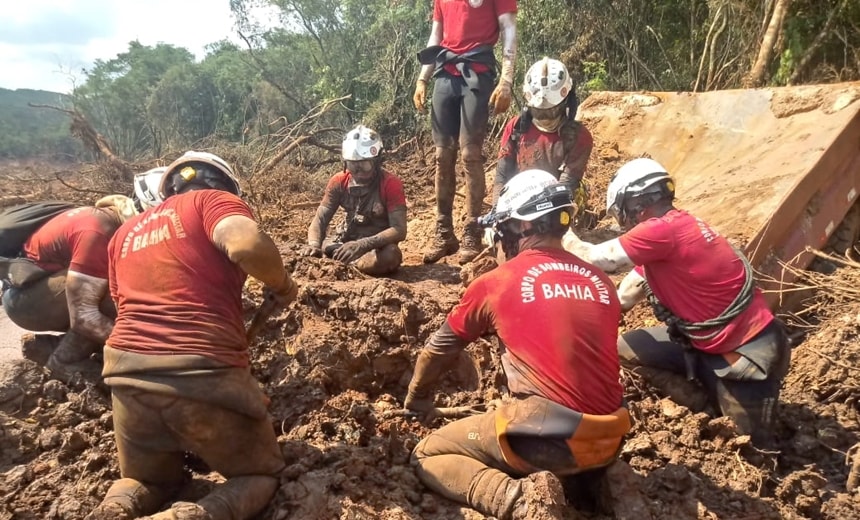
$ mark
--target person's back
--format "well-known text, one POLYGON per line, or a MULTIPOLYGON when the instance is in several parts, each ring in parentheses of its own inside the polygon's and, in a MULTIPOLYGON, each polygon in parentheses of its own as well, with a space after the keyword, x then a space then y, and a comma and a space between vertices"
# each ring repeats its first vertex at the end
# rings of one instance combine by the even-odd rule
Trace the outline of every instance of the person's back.
POLYGON ((91 207, 83 207, 73 209, 53 218, 35 232, 23 247, 25 256, 47 271, 55 272, 68 269, 99 278, 107 279, 107 244, 121 222, 108 210, 91 207))
POLYGON ((463 332, 465 337, 471 336, 469 328, 482 322, 475 316, 457 310, 473 308, 490 316, 491 323, 506 351, 502 358, 510 390, 515 395, 539 395, 574 410, 591 414, 610 414, 617 409, 622 400, 623 390, 618 378, 619 362, 616 347, 620 305, 612 282, 604 273, 568 252, 558 249, 543 248, 526 250, 494 270, 475 280, 467 292, 468 297, 452 312, 449 323, 455 332, 463 332))
POLYGON ((211 357, 231 366, 247 366, 248 360, 241 304, 241 291, 246 274, 210 241, 214 225, 227 216, 242 215, 252 218, 249 208, 235 195, 221 190, 199 190, 170 197, 159 206, 131 220, 121 227, 110 246, 112 265, 111 291, 118 303, 118 318, 107 344, 116 349, 149 354, 193 354, 211 357))

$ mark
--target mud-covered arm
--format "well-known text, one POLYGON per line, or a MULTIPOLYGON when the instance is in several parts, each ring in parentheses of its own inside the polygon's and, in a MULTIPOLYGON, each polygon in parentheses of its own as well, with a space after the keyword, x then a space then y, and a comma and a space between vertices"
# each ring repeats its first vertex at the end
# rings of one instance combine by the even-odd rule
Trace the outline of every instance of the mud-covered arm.
POLYGON ((406 207, 402 206, 388 211, 389 227, 374 235, 367 237, 358 240, 365 252, 374 249, 378 249, 390 244, 396 244, 406 239, 407 225, 406 207))
POLYGON ((633 308, 636 304, 645 299, 646 295, 645 290, 645 279, 635 270, 633 270, 624 277, 619 285, 617 292, 621 305, 622 312, 626 312, 633 308))
POLYGON ((576 131, 577 133, 576 138, 572 147, 566 154, 564 168, 559 178, 560 182, 567 184, 573 194, 580 187, 581 181, 584 176, 593 147, 593 138, 588 130, 583 126, 579 126, 576 131))
POLYGON ((609 273, 628 268, 633 267, 633 263, 621 245, 620 240, 616 238, 597 244, 593 244, 582 240, 570 230, 564 236, 562 241, 564 249, 592 264, 604 271, 609 273))
POLYGON ((211 239, 213 244, 225 253, 231 261, 241 267, 244 272, 260 281, 279 295, 284 295, 295 292, 296 285, 289 275, 284 266, 280 253, 272 239, 260 229, 256 221, 244 215, 230 215, 220 220, 214 227, 211 239))
POLYGON ((107 279, 99 278, 70 270, 67 274, 65 287, 70 319, 71 329, 91 339, 102 343, 106 341, 112 330, 114 323, 112 319, 101 313, 99 306, 101 301, 107 293, 109 284, 107 279))
POLYGON ((470 343, 456 335, 446 321, 433 335, 418 356, 406 399, 406 404, 416 400, 426 399, 431 395, 433 388, 439 377, 448 371, 456 361, 460 352, 470 343))
POLYGON ((511 155, 507 155, 500 158, 497 164, 496 172, 493 189, 493 206, 498 200, 499 194, 502 188, 517 172, 517 161, 515 156, 511 155))
POLYGON ((326 235, 328 227, 337 209, 337 205, 330 205, 330 197, 325 197, 320 205, 317 209, 316 213, 311 222, 308 229, 308 236, 307 241, 308 245, 318 248, 320 248, 326 235))
MULTIPOLYGON (((431 25, 431 31, 426 46, 429 47, 435 46, 440 44, 443 36, 443 27, 441 22, 434 20, 431 25)), ((435 63, 423 65, 420 69, 417 81, 422 81, 426 83, 431 78, 435 68, 435 63)))

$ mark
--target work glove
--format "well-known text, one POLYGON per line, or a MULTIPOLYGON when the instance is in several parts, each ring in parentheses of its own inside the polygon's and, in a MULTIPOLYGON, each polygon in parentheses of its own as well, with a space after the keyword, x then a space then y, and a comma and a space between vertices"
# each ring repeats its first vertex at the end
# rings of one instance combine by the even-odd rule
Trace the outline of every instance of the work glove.
POLYGON ((289 273, 286 272, 281 286, 276 288, 270 287, 265 287, 263 293, 264 302, 273 300, 279 307, 285 307, 295 300, 298 294, 298 284, 290 277, 289 273))
POLYGON ((511 104, 512 95, 510 85, 506 82, 503 81, 498 84, 492 93, 489 102, 493 109, 493 115, 498 115, 507 111, 511 104))
POLYGON ((415 414, 416 417, 421 421, 425 423, 431 422, 435 417, 435 413, 436 409, 434 405, 434 399, 429 396, 419 396, 410 391, 407 395, 404 401, 404 408, 415 414))
POLYGON ((363 239, 347 242, 345 243, 332 254, 332 259, 345 263, 349 263, 356 260, 371 249, 363 239))
POLYGON ((302 256, 316 257, 319 258, 323 255, 322 250, 319 246, 310 245, 306 245, 299 250, 299 254, 302 256))
POLYGON ((427 84, 426 80, 420 79, 416 83, 415 91, 413 97, 413 102, 416 109, 421 113, 425 113, 426 89, 427 84))

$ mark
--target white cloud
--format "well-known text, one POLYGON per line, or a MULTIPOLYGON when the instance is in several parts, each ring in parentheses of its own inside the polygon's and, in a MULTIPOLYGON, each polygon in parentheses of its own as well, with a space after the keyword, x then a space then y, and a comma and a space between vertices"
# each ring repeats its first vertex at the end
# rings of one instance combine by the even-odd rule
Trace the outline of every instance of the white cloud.
POLYGON ((71 91, 72 81, 83 82, 82 68, 90 68, 96 59, 107 61, 128 49, 128 42, 136 40, 145 45, 155 45, 161 42, 186 48, 199 59, 204 56, 205 45, 224 39, 237 41, 233 28, 234 21, 227 0, 15 0, 3 4, 3 19, 0 23, 0 88, 29 88, 65 92, 71 91))

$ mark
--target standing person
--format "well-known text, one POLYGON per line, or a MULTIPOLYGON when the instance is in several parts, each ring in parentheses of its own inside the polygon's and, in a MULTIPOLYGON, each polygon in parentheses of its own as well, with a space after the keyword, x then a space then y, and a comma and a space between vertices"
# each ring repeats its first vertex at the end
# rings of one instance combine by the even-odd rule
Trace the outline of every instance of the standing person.
POLYGON ((9 287, 2 294, 3 307, 12 322, 24 329, 36 332, 63 332, 61 336, 50 334, 27 334, 22 339, 22 350, 25 357, 44 364, 55 377, 67 381, 77 372, 98 373, 98 365, 88 358, 99 351, 113 328, 116 311, 108 292, 108 242, 123 221, 135 214, 129 198, 121 196, 110 196, 99 201, 96 205, 71 209, 52 218, 34 232, 23 245, 21 258, 12 260, 13 265, 9 270, 9 287))
POLYGON ((508 261, 475 280, 418 356, 404 407, 422 414, 433 414, 432 384, 453 364, 464 347, 484 334, 494 331, 503 349, 501 359, 513 399, 504 400, 497 410, 452 422, 422 439, 411 454, 419 479, 431 490, 499 519, 556 518, 565 502, 558 475, 571 475, 605 467, 613 462, 631 425, 619 378, 619 362, 616 346, 620 305, 611 280, 603 272, 564 250, 561 241, 573 212, 569 189, 548 172, 533 169, 516 175, 502 190, 492 221, 508 261))
POLYGON ((402 182, 398 177, 382 168, 383 143, 376 132, 359 124, 345 135, 342 145, 342 156, 344 160, 344 170, 330 178, 321 203, 308 229, 308 245, 301 252, 307 256, 328 256, 345 263, 353 263, 359 271, 372 276, 379 276, 395 272, 402 263, 402 253, 397 243, 406 239, 407 227, 406 200, 402 182), (335 213, 340 206, 347 212, 344 225, 332 239, 326 240, 327 229, 335 213))
POLYGON ((110 244, 110 290, 119 310, 115 326, 105 346, 103 375, 112 392, 113 418, 121 478, 114 482, 100 505, 87 517, 93 520, 125 520, 155 513, 184 483, 184 452, 193 452, 227 480, 197 503, 177 502, 169 510, 154 514, 150 519, 235 520, 250 518, 261 511, 276 491, 284 460, 266 409, 268 400, 249 371, 248 343, 243 324, 241 291, 248 274, 265 283, 264 293, 284 306, 296 298, 297 286, 286 271, 276 245, 258 226, 248 205, 239 198, 240 189, 231 167, 216 155, 190 151, 168 166, 160 188, 164 202, 124 224, 110 244))
POLYGON ((545 57, 530 67, 525 76, 523 87, 526 106, 521 114, 510 119, 504 128, 500 143, 499 157, 493 191, 493 202, 497 200, 501 189, 517 172, 529 169, 542 169, 558 177, 560 181, 568 185, 574 198, 579 213, 587 204, 587 194, 582 181, 593 146, 593 137, 584 125, 575 119, 578 103, 571 76, 564 64, 557 60, 545 57))
POLYGON ((423 256, 424 263, 433 263, 460 250, 459 263, 464 264, 475 258, 481 250, 481 234, 477 219, 481 214, 486 190, 482 146, 486 136, 490 105, 494 115, 503 113, 510 107, 516 51, 516 0, 435 0, 431 32, 426 48, 418 54, 422 63, 413 98, 416 109, 424 113, 427 82, 435 76, 431 107, 431 118, 436 164, 435 184, 437 221, 434 240, 423 256), (466 223, 461 244, 454 234, 452 213, 456 186, 455 166, 459 147, 466 172, 466 223), (499 81, 495 88, 496 64, 493 49, 501 34, 502 43, 502 63, 499 81))
POLYGON ((753 280, 752 268, 742 253, 734 249, 728 241, 701 219, 674 207, 674 183, 664 167, 652 159, 638 158, 623 165, 612 179, 607 191, 607 210, 626 232, 618 238, 596 245, 581 241, 571 231, 565 238, 565 248, 607 271, 637 266, 621 282, 618 291, 624 312, 646 297, 664 326, 633 330, 624 334, 617 343, 621 360, 675 400, 693 408, 703 408, 707 401, 723 414, 733 418, 741 433, 751 435, 753 442, 764 447, 771 444, 781 381, 789 367, 790 351, 782 324, 774 316, 753 280), (704 393, 686 380, 699 380, 704 388, 704 393))

